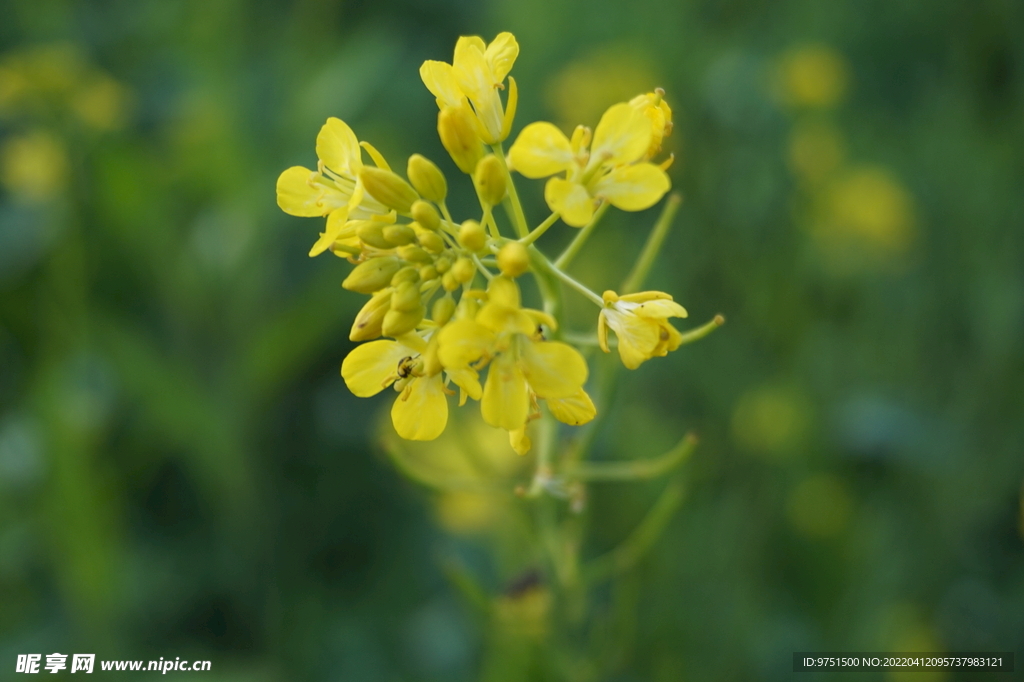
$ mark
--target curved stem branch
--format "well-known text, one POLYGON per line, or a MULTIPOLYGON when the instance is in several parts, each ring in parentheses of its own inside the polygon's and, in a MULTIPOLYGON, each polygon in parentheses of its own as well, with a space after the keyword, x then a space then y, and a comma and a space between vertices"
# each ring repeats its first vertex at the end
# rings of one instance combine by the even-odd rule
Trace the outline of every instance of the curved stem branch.
POLYGON ((555 262, 555 266, 561 269, 566 269, 589 238, 600 221, 609 208, 610 204, 604 202, 594 214, 590 222, 582 228, 570 244, 555 262))

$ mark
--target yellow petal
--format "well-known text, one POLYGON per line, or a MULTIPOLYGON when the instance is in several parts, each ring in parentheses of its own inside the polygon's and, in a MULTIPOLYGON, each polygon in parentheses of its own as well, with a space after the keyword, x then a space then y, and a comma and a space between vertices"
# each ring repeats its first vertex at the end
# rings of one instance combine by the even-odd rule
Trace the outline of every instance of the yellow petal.
POLYGON ((517 454, 524 455, 528 453, 532 445, 531 440, 526 433, 526 426, 525 424, 520 428, 509 432, 510 445, 517 454))
POLYGON ((626 294, 620 296, 612 292, 605 292, 606 295, 612 295, 612 301, 620 300, 630 302, 643 303, 649 301, 665 299, 668 300, 673 300, 673 297, 668 293, 656 291, 645 291, 626 294))
POLYGON ((444 431, 448 416, 448 407, 440 373, 432 377, 415 379, 399 396, 393 405, 391 413, 393 423, 399 436, 408 440, 426 441, 435 439, 444 431))
POLYGON ((658 325, 655 321, 643 319, 629 313, 625 313, 607 307, 604 311, 607 324, 614 330, 617 336, 619 353, 624 365, 630 369, 635 369, 650 357, 657 345, 660 337, 658 325))
POLYGON ((587 393, 581 388, 577 393, 567 398, 553 399, 546 400, 548 407, 555 418, 564 423, 576 426, 584 424, 592 420, 596 415, 596 407, 587 393))
POLYGON ((325 231, 320 236, 309 252, 309 256, 312 257, 319 255, 335 244, 345 229, 348 215, 348 208, 343 206, 332 211, 327 220, 325 231))
POLYGON ((511 70, 519 52, 519 46, 513 34, 509 32, 502 32, 484 49, 484 57, 497 83, 503 81, 511 70))
POLYGON ((481 411, 484 419, 489 425, 512 431, 521 427, 526 423, 529 407, 528 387, 522 371, 517 363, 503 357, 490 365, 481 402, 481 411))
POLYGON ((438 101, 439 107, 444 106, 459 107, 466 97, 459 87, 455 77, 452 65, 444 62, 428 60, 423 63, 420 68, 420 77, 424 84, 438 101))
POLYGON ((438 357, 446 369, 456 369, 464 367, 477 361, 487 353, 494 342, 494 336, 492 332, 473 320, 467 319, 460 319, 449 323, 439 332, 439 340, 438 357))
MULTIPOLYGON (((482 393, 482 389, 479 379, 478 372, 470 368, 467 367, 463 368, 455 368, 446 370, 448 377, 458 386, 462 389, 463 394, 475 400, 480 400, 482 393)), ((464 399, 460 404, 464 403, 464 399)))
POLYGON ((465 52, 471 47, 475 47, 482 55, 486 50, 486 45, 483 39, 478 36, 462 36, 458 38, 454 51, 453 65, 464 60, 465 52))
POLYGON ((619 103, 609 108, 602 117, 594 132, 591 156, 591 164, 598 163, 613 165, 632 163, 642 157, 648 148, 651 136, 650 124, 643 114, 627 103, 619 103))
POLYGON ((671 317, 675 317, 686 318, 688 314, 684 307, 677 303, 671 300, 662 299, 642 303, 634 308, 633 311, 637 316, 653 319, 663 319, 671 317))
POLYGON ((330 170, 340 174, 346 174, 355 178, 362 164, 358 139, 349 126, 338 118, 330 117, 317 135, 316 150, 318 156, 330 170))
POLYGON ((642 163, 631 166, 623 166, 615 169, 598 181, 594 187, 594 194, 607 199, 613 206, 626 211, 637 211, 646 209, 658 202, 670 188, 670 182, 666 173, 653 164, 642 163))
POLYGON ((546 177, 568 169, 572 166, 574 157, 569 139, 553 124, 546 122, 536 122, 528 125, 522 130, 509 150, 509 155, 513 168, 525 177, 533 179, 546 177))
POLYGON ((510 133, 517 109, 518 97, 518 93, 517 84, 514 78, 509 77, 509 88, 506 103, 505 112, 502 125, 501 138, 502 141, 508 137, 510 133))
POLYGON ((392 383, 397 376, 398 363, 405 357, 412 355, 409 349, 396 341, 386 340, 376 340, 358 346, 350 352, 343 361, 341 372, 346 384, 353 394, 359 397, 369 397, 378 393, 392 383))
POLYGON ((574 227, 582 227, 588 224, 593 216, 594 208, 594 200, 582 185, 562 178, 554 177, 547 182, 545 189, 545 199, 550 209, 560 214, 563 221, 567 224, 574 227))
POLYGON ((455 77, 461 90, 472 102, 474 111, 482 128, 480 137, 489 144, 497 142, 501 134, 504 117, 500 99, 496 87, 497 83, 484 57, 483 50, 475 44, 470 44, 460 52, 457 44, 456 56, 453 66, 455 77))
POLYGON ((324 192, 323 188, 311 186, 310 180, 318 175, 306 168, 295 166, 283 171, 277 181, 276 189, 278 206, 285 212, 292 215, 303 217, 317 217, 325 215, 329 212, 320 202, 324 192))
POLYGON ((563 342, 532 342, 523 344, 520 361, 526 378, 534 392, 542 398, 564 398, 575 394, 586 381, 588 374, 587 363, 576 349, 563 342))

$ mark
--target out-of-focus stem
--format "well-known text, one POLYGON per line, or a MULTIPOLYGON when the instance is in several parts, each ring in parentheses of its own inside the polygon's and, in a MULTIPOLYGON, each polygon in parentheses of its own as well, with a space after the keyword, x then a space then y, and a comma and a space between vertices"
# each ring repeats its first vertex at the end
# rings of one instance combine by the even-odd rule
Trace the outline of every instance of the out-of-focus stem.
POLYGON ((604 202, 594 214, 590 222, 580 230, 574 239, 554 263, 556 267, 563 269, 567 268, 589 238, 600 221, 609 208, 610 204, 604 202))
POLYGON ((504 202, 509 213, 518 237, 522 238, 527 236, 529 230, 523 209, 512 177, 506 162, 502 144, 499 142, 491 146, 505 176, 507 196, 504 202))
POLYGON ((557 212, 554 212, 542 223, 525 237, 519 240, 522 243, 528 245, 533 243, 549 229, 556 222, 560 216, 557 212))
POLYGON ((697 442, 696 436, 690 432, 677 445, 659 457, 643 460, 604 462, 575 462, 563 471, 565 478, 586 481, 620 481, 641 480, 655 478, 669 472, 689 457, 695 449, 697 442))
POLYGON ((673 192, 669 197, 642 251, 631 272, 621 287, 621 293, 626 294, 635 292, 640 290, 668 233, 675 215, 682 201, 682 196, 673 192))

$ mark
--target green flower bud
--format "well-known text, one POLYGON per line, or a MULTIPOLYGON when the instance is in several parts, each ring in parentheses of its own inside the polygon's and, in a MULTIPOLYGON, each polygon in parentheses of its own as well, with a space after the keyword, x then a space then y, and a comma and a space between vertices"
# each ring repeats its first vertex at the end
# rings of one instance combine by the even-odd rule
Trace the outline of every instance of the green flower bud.
POLYGON ((492 154, 485 157, 478 163, 474 172, 474 184, 481 199, 486 205, 494 206, 500 203, 506 194, 506 180, 500 161, 492 154))
POLYGON ((356 316, 350 332, 350 340, 355 342, 372 340, 380 336, 382 332, 382 324, 384 317, 390 308, 392 289, 384 289, 371 297, 356 316))
POLYGON ((383 236, 391 245, 398 246, 409 244, 416 240, 416 233, 409 225, 393 224, 383 228, 383 236))
POLYGON ((426 232, 418 234, 418 240, 421 246, 427 251, 436 254, 441 253, 445 247, 445 243, 442 237, 435 233, 431 232, 426 232))
POLYGON ((435 267, 431 265, 426 265, 419 270, 419 275, 421 279, 425 282, 438 278, 438 273, 435 267))
POLYGON ((418 191, 420 195, 431 201, 438 202, 444 201, 447 193, 447 183, 444 174, 434 163, 419 154, 414 154, 408 159, 407 175, 414 188, 418 191))
POLYGON ((427 229, 434 231, 440 228, 440 215, 433 205, 423 200, 420 200, 413 203, 411 210, 411 214, 414 220, 427 229))
POLYGON ((455 311, 456 307, 455 301, 449 296, 444 296, 435 301, 432 308, 432 319, 437 325, 442 326, 448 322, 452 317, 455 311))
POLYGON ((460 287, 460 283, 451 270, 449 270, 442 275, 441 280, 443 288, 448 292, 454 291, 460 287))
POLYGON ((411 262, 427 264, 433 261, 433 257, 417 245, 409 244, 398 249, 398 255, 403 259, 411 262))
POLYGON ((390 309, 402 312, 414 312, 421 306, 421 298, 419 288, 417 284, 410 281, 406 281, 401 283, 395 287, 394 293, 391 299, 390 309))
POLYGON ((458 240, 461 245, 468 250, 475 252, 483 250, 486 245, 487 235, 482 225, 476 221, 472 220, 467 220, 461 225, 458 236, 458 240))
POLYGON ((419 197, 415 190, 404 180, 394 173, 390 171, 370 166, 364 166, 360 172, 360 178, 367 193, 387 207, 395 210, 403 214, 408 214, 412 205, 419 197))
POLYGON ((369 294, 376 292, 388 285, 395 274, 404 265, 400 259, 390 256, 383 256, 370 259, 356 266, 342 284, 344 288, 355 292, 369 294))
POLYGON ((425 314, 421 305, 417 310, 411 312, 407 312, 395 310, 390 310, 385 314, 382 325, 382 333, 387 336, 396 337, 406 333, 415 329, 425 314))
POLYGON ((383 225, 376 222, 367 221, 358 227, 356 233, 359 238, 364 244, 381 249, 390 249, 394 247, 386 240, 383 234, 383 225))
POLYGON ((478 161, 483 157, 483 148, 471 114, 466 107, 445 107, 439 112, 438 121, 438 131, 442 144, 463 173, 472 174, 478 161))
POLYGON ((497 255, 497 263, 500 270, 505 276, 513 278, 518 277, 528 270, 529 266, 529 259, 527 248, 522 244, 516 241, 512 241, 504 245, 499 251, 497 255))
POLYGON ((418 268, 413 265, 408 265, 399 270, 392 278, 390 283, 394 288, 403 282, 418 282, 419 280, 418 268))
POLYGON ((475 275, 476 271, 475 264, 469 258, 461 257, 452 266, 451 272, 459 283, 465 283, 471 281, 475 275))
POLYGON ((448 257, 442 256, 435 261, 434 265, 439 273, 443 274, 449 270, 451 266, 451 262, 448 257))

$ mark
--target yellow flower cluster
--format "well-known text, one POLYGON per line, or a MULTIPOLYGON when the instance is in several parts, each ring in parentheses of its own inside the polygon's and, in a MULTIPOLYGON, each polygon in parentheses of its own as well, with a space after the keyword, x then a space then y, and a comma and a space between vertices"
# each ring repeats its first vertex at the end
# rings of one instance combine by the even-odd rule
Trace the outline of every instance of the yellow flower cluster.
POLYGON ((452 62, 424 61, 420 76, 438 103, 438 136, 460 170, 471 177, 483 211, 479 218, 455 223, 446 205, 447 177, 434 163, 417 154, 409 158, 404 179, 393 171, 382 155, 340 119, 329 118, 316 139, 317 169, 291 167, 277 181, 277 204, 290 215, 327 218, 310 256, 329 251, 355 265, 342 287, 371 297, 355 318, 349 338, 362 343, 343 360, 341 374, 355 396, 370 397, 392 386, 398 394, 390 413, 398 435, 414 441, 438 438, 448 421, 448 396, 458 393, 460 405, 479 400, 484 421, 507 431, 513 448, 523 454, 531 448, 526 426, 544 410, 563 423, 580 426, 594 418, 596 407, 584 388, 589 370, 581 352, 561 339, 550 290, 567 284, 599 306, 597 344, 608 353, 607 328, 614 330, 623 364, 630 368, 676 349, 685 339, 667 320, 687 313, 664 292, 597 295, 566 274, 567 256, 552 263, 533 243, 560 219, 574 228, 597 224, 606 204, 628 211, 644 210, 659 201, 670 188, 666 163, 652 164, 673 124, 661 89, 609 107, 594 131, 580 125, 569 139, 550 123, 533 123, 524 128, 506 156, 501 145, 511 132, 518 97, 515 82, 509 75, 520 49, 513 35, 504 32, 488 44, 476 36, 459 38, 452 62), (545 196, 553 214, 530 232, 512 180, 511 168, 529 178, 549 177, 545 196), (546 310, 524 307, 516 278, 530 271, 539 280, 546 310), (492 208, 504 203, 515 238, 504 237, 492 208))

